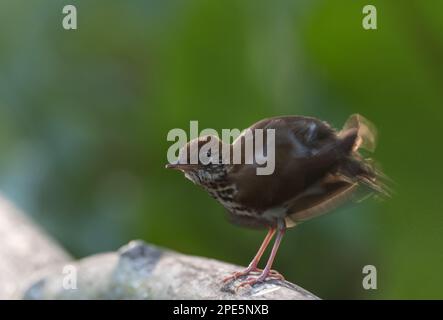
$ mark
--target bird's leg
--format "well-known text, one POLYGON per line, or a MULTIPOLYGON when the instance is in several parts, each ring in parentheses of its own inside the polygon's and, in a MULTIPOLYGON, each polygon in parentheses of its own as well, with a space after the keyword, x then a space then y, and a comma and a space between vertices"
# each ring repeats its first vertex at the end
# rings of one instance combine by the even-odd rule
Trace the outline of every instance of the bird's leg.
POLYGON ((242 271, 236 272, 229 276, 223 279, 223 282, 226 282, 232 279, 235 279, 241 276, 249 274, 250 272, 257 271, 262 271, 256 267, 269 244, 276 231, 276 227, 271 227, 268 232, 264 240, 255 256, 246 269, 242 271))
POLYGON ((262 282, 269 276, 277 279, 284 280, 283 276, 277 272, 271 269, 274 260, 280 244, 286 229, 285 225, 280 225, 278 229, 277 235, 271 252, 270 256, 266 265, 261 274, 257 277, 248 279, 237 286, 242 287, 246 285, 254 285, 255 283, 262 282))

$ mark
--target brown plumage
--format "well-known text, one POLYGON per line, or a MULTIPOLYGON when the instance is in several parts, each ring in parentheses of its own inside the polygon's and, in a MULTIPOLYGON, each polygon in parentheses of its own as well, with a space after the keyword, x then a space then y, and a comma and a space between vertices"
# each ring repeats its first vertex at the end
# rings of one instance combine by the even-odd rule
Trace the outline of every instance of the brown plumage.
MULTIPOLYGON (((235 278, 257 270, 257 263, 275 232, 278 231, 276 241, 267 265, 259 277, 250 279, 242 284, 251 284, 265 280, 267 276, 282 277, 275 273, 271 273, 271 265, 285 229, 294 226, 301 222, 330 211, 344 202, 363 186, 368 192, 387 194, 379 172, 372 163, 361 156, 359 149, 374 151, 376 142, 376 134, 375 127, 360 115, 353 115, 348 120, 341 131, 337 132, 327 123, 311 117, 293 116, 278 117, 262 120, 251 126, 252 136, 243 134, 229 146, 212 136, 201 137, 190 142, 181 150, 179 162, 167 166, 182 171, 192 181, 205 189, 226 208, 233 223, 248 227, 264 227, 269 229, 268 235, 256 256, 247 269, 228 278, 235 278), (251 164, 245 164, 246 160, 244 152, 240 164, 232 164, 233 150, 239 147, 245 151, 245 139, 256 139, 254 129, 275 129, 275 171, 269 175, 257 175, 257 168, 262 166, 253 159, 251 164), (195 164, 190 164, 190 150, 217 145, 220 151, 230 149, 230 157, 223 151, 213 155, 208 149, 208 158, 217 158, 221 164, 204 164, 200 160, 195 164), (229 164, 224 163, 226 159, 230 159, 229 164)), ((266 147, 266 134, 263 142, 266 147)))

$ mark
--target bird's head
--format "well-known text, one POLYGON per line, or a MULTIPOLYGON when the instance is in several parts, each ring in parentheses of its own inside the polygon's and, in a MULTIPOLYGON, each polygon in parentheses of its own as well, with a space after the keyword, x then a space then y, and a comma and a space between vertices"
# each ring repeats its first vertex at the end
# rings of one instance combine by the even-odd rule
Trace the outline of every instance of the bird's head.
POLYGON ((178 170, 182 171, 188 179, 198 184, 205 184, 205 182, 211 182, 222 177, 226 172, 228 163, 226 160, 229 156, 230 145, 224 143, 215 136, 211 135, 196 138, 190 141, 180 149, 178 159, 176 162, 167 164, 165 168, 178 170))

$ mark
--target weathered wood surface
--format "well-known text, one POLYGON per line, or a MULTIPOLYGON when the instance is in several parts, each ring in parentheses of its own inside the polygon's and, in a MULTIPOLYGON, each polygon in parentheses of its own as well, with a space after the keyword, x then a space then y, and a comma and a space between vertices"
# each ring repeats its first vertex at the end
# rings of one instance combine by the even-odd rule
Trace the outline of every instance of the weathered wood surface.
POLYGON ((257 285, 236 290, 237 281, 223 284, 221 279, 231 272, 240 270, 240 267, 210 259, 185 255, 156 247, 140 241, 133 241, 115 253, 105 253, 86 258, 73 264, 77 272, 78 278, 77 289, 62 288, 63 278, 67 276, 59 270, 39 280, 24 293, 24 297, 28 299, 299 299, 317 299, 314 295, 295 285, 285 281, 273 280, 257 285))
POLYGON ((50 265, 65 263, 70 260, 69 255, 60 247, 35 224, 11 203, 0 195, 0 299, 5 299, 16 297, 29 278, 34 276, 38 271, 50 265))
POLYGON ((285 281, 273 280, 236 290, 237 283, 245 278, 224 284, 221 280, 232 272, 241 270, 242 267, 206 258, 185 255, 139 241, 133 241, 116 252, 98 254, 75 261, 36 225, 10 203, 0 197, 0 272, 0 299, 294 299, 303 300, 319 298, 296 285, 285 281))

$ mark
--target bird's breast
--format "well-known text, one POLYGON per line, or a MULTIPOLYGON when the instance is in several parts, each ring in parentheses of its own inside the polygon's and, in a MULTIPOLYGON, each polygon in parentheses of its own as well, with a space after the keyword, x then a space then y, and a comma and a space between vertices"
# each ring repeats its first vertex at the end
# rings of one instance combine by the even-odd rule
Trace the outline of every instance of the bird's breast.
POLYGON ((215 183, 210 185, 205 186, 205 188, 211 196, 221 204, 225 208, 232 214, 237 215, 248 216, 252 217, 257 215, 258 213, 251 209, 235 201, 235 196, 238 192, 237 188, 235 184, 219 184, 215 183))

